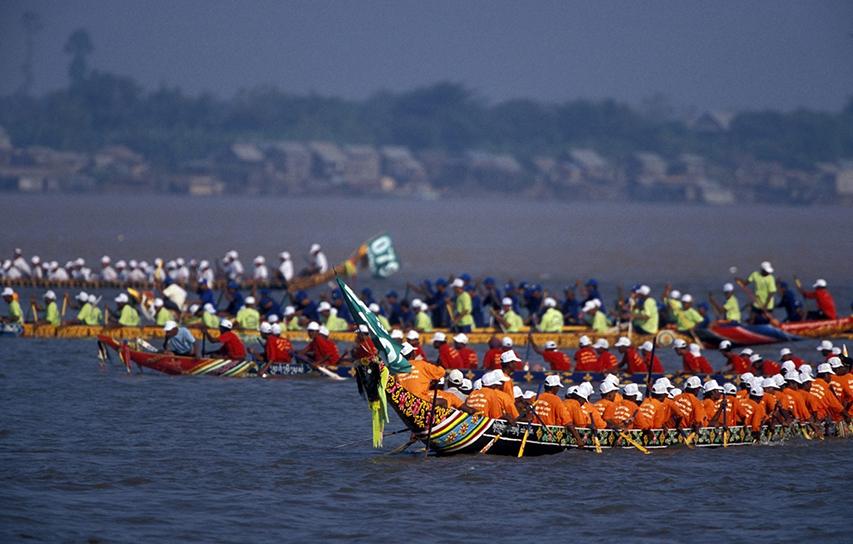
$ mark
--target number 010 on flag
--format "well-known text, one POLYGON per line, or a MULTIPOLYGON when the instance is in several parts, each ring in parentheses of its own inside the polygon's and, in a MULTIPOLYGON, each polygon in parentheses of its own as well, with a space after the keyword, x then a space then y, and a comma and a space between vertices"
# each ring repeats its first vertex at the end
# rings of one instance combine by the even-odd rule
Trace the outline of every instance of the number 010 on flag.
POLYGON ((384 234, 374 238, 367 242, 367 254, 369 267, 373 276, 377 278, 387 278, 399 270, 400 265, 390 236, 384 234))

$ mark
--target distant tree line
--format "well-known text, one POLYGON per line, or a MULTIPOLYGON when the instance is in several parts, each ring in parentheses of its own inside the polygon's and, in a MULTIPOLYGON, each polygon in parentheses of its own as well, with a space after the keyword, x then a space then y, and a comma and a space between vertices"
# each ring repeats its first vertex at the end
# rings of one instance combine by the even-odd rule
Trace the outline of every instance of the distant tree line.
POLYGON ((853 96, 838 114, 803 110, 791 112, 764 111, 739 113, 727 132, 700 133, 668 115, 645 111, 611 100, 574 100, 556 104, 520 99, 493 104, 463 85, 446 81, 404 92, 379 92, 364 100, 351 100, 314 94, 295 95, 273 87, 255 87, 225 100, 208 94, 189 95, 171 86, 148 91, 132 78, 89 68, 87 58, 94 48, 87 32, 81 29, 70 35, 64 50, 70 55, 68 88, 37 96, 22 92, 0 98, 0 121, 18 146, 41 145, 88 152, 108 144, 125 144, 158 165, 171 168, 186 160, 203 158, 238 139, 328 140, 351 143, 404 145, 416 150, 441 149, 452 151, 475 149, 510 153, 524 160, 540 155, 561 156, 569 147, 591 147, 616 160, 636 151, 651 151, 670 158, 684 152, 696 153, 727 166, 744 156, 781 163, 788 167, 809 169, 816 163, 853 157, 853 96))

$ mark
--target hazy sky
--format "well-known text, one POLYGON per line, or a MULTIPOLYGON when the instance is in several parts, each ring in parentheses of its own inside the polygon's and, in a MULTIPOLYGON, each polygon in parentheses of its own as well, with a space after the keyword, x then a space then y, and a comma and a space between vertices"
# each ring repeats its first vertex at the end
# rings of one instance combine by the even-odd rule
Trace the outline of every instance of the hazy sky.
POLYGON ((25 40, 19 18, 26 8, 39 12, 44 24, 35 47, 36 91, 65 86, 68 60, 61 48, 74 28, 87 27, 96 47, 90 63, 96 68, 131 75, 150 88, 164 82, 194 92, 205 90, 227 97, 239 89, 267 83, 295 93, 308 91, 359 98, 381 89, 403 90, 445 79, 466 83, 491 100, 526 97, 550 100, 610 97, 635 103, 659 91, 680 106, 694 105, 703 109, 809 108, 838 110, 853 93, 853 2, 640 2, 379 1, 324 2, 190 0, 102 1, 70 0, 40 1, 0 0, 0 93, 6 94, 18 87, 25 40))

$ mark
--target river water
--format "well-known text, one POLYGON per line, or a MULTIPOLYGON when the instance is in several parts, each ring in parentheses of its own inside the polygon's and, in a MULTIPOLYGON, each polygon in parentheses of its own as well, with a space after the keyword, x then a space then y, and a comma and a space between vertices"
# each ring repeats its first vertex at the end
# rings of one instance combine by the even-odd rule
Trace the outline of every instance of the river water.
MULTIPOLYGON (((634 451, 578 452, 522 460, 478 456, 425 459, 417 453, 388 456, 371 448, 369 414, 353 383, 312 379, 267 381, 128 375, 116 367, 99 369, 93 341, 0 338, 0 541, 91 542, 187 541, 206 542, 354 541, 485 542, 514 540, 747 542, 755 540, 849 542, 853 441, 794 442, 774 447, 657 451, 645 457, 634 451)), ((238 197, 208 200, 158 196, 3 196, 4 213, 0 220, 0 254, 7 255, 13 246, 62 261, 75 257, 213 257, 235 247, 245 260, 260 252, 270 258, 285 248, 298 255, 316 240, 335 262, 373 234, 387 230, 393 237, 404 266, 400 274, 383 285, 400 286, 404 280, 463 272, 538 281, 555 288, 576 278, 598 277, 607 289, 643 280, 657 289, 669 280, 700 293, 730 279, 730 265, 746 274, 765 258, 774 262, 782 277, 827 278, 843 310, 851 301, 850 255, 853 250, 853 218, 848 209, 739 206, 724 208, 536 202, 499 199, 438 201, 269 199, 238 197)), ((810 359, 813 343, 800 343, 795 350, 810 359)), ((663 353, 666 367, 677 368, 669 349, 663 353)), ((387 439, 390 448, 406 440, 402 434, 387 439)), ((393 415, 389 431, 402 427, 393 415)), ((758 351, 777 354, 777 346, 758 351)))

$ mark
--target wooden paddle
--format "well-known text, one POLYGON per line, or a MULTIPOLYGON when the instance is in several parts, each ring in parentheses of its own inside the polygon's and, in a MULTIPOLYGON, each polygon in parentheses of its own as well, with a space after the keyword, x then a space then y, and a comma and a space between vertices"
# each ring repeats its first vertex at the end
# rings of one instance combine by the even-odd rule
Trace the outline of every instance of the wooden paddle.
MULTIPOLYGON (((524 453, 525 448, 528 438, 529 434, 532 424, 532 417, 525 430, 520 446, 517 456, 518 458, 522 458, 524 453)), ((535 404, 541 392, 543 385, 541 381, 538 387, 536 396, 531 406, 531 410, 536 417, 538 416, 535 411, 535 404)), ((529 341, 528 343, 528 350, 529 348, 529 341)))
POLYGON ((644 454, 649 456, 650 451, 641 444, 632 438, 624 431, 620 431, 619 436, 635 448, 644 454))
POLYGON ((496 436, 481 449, 479 453, 482 454, 486 454, 492 447, 501 438, 501 434, 497 434, 496 436))
POLYGON ((430 444, 436 403, 437 401, 438 385, 436 384, 434 391, 429 414, 430 418, 429 420, 427 437, 425 449, 424 458, 427 458, 430 444))

